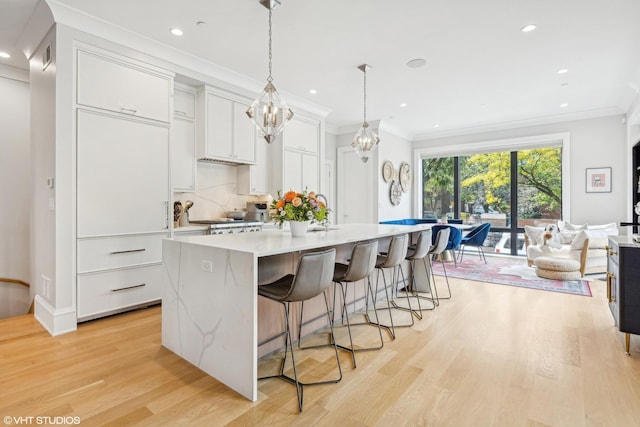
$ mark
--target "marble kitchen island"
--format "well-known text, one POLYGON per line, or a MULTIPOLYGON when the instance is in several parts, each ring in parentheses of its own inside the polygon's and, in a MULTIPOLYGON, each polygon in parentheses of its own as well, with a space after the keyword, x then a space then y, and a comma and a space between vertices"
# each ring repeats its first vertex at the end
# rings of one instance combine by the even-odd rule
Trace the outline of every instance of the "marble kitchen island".
POLYGON ((291 237, 290 232, 276 229, 261 232, 220 235, 187 236, 163 241, 163 261, 167 275, 162 301, 162 342, 164 346, 252 401, 257 401, 258 330, 259 324, 257 286, 285 274, 294 272, 300 252, 332 247, 337 248, 337 259, 346 259, 354 243, 375 239, 387 239, 394 235, 419 231, 429 227, 424 225, 408 226, 367 224, 345 224, 326 231, 311 231, 304 237, 291 237))

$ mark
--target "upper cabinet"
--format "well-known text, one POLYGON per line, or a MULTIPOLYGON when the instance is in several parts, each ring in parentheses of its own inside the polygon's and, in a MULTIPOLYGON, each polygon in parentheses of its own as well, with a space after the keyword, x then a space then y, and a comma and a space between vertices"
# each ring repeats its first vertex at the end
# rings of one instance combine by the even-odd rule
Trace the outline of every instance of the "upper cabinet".
POLYGON ((195 89, 182 85, 176 84, 174 92, 174 114, 171 129, 171 173, 172 189, 175 191, 196 191, 196 141, 195 130, 196 126, 195 113, 195 105, 196 93, 195 89))
POLYGON ((295 116, 285 127, 283 131, 283 145, 287 148, 313 153, 318 153, 319 149, 319 127, 318 122, 305 119, 295 116))
POLYGON ((77 50, 77 104, 159 121, 170 122, 170 96, 172 88, 172 79, 168 78, 166 74, 154 73, 152 69, 139 67, 134 62, 124 62, 112 57, 99 55, 82 50, 77 50))
POLYGON ((198 92, 198 118, 197 122, 198 159, 207 159, 232 164, 254 164, 256 160, 255 149, 257 130, 245 113, 249 106, 249 101, 236 96, 219 91, 209 87, 205 87, 198 92))
POLYGON ((298 114, 285 126, 281 135, 271 145, 271 194, 283 193, 290 190, 299 191, 321 191, 320 184, 320 155, 321 133, 321 122, 298 114))

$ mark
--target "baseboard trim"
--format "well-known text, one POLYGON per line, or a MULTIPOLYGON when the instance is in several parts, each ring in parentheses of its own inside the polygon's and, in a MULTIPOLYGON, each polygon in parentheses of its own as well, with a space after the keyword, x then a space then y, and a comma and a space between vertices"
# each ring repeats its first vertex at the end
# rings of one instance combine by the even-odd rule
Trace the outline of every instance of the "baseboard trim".
POLYGON ((66 308, 61 310, 57 310, 50 305, 45 299, 38 295, 35 295, 35 311, 34 316, 51 335, 54 336, 74 331, 77 329, 77 318, 75 309, 71 308, 66 308))

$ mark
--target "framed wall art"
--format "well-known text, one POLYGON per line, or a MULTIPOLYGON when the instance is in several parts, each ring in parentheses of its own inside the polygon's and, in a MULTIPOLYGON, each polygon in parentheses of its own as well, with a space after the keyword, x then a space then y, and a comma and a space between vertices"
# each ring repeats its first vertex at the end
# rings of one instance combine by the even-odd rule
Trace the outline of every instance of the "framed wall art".
POLYGON ((612 191, 611 179, 611 175, 612 167, 604 167, 600 168, 586 168, 586 193, 607 193, 612 191))

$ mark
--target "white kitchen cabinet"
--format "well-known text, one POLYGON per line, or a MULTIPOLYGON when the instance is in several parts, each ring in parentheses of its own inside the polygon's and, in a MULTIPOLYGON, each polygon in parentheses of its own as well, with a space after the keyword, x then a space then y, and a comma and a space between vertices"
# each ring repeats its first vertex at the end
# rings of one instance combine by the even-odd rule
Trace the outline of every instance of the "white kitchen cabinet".
POLYGON ((312 153, 319 153, 319 135, 320 129, 318 121, 312 121, 305 118, 295 116, 286 126, 283 132, 283 141, 284 147, 312 153))
POLYGON ((320 130, 320 121, 298 115, 293 118, 285 127, 281 135, 271 145, 271 194, 275 195, 278 191, 282 194, 288 190, 301 191, 307 190, 317 192, 321 191, 320 184, 320 143, 321 139, 320 130))
POLYGON ((78 49, 77 54, 77 104, 164 122, 170 122, 170 96, 172 88, 172 79, 166 75, 148 68, 144 68, 135 62, 113 55, 100 54, 78 49))
POLYGON ((297 191, 303 191, 305 190, 319 192, 319 159, 317 154, 301 152, 294 150, 284 149, 284 156, 283 185, 282 191, 292 190, 297 191))
POLYGON ((80 274, 77 281, 77 316, 79 321, 83 321, 138 307, 157 303, 161 301, 163 290, 163 280, 165 276, 165 267, 161 264, 149 266, 126 268, 94 273, 80 274))
POLYGON ((79 109, 77 116, 77 236, 84 237, 133 233, 142 233, 167 230, 169 226, 168 209, 168 187, 169 128, 133 120, 79 109))
POLYGON ((174 116, 192 119, 195 119, 196 115, 195 107, 196 103, 196 91, 192 88, 175 82, 174 89, 174 116))
POLYGON ((245 113, 249 105, 248 101, 230 94, 222 94, 210 88, 206 87, 198 93, 198 111, 201 116, 197 121, 198 159, 212 160, 234 164, 254 164, 256 160, 255 149, 257 130, 245 113))
POLYGON ((253 165, 241 165, 237 166, 237 191, 239 194, 254 195, 270 194, 270 180, 269 167, 270 165, 268 152, 269 146, 265 140, 258 139, 256 146, 256 163, 253 165))
POLYGON ((159 234, 120 236, 80 239, 77 243, 77 270, 79 274, 104 270, 158 263, 162 263, 162 239, 170 237, 168 233, 157 233, 159 234))
POLYGON ((174 191, 189 192, 196 191, 196 138, 195 105, 195 90, 191 91, 186 87, 179 89, 177 85, 174 94, 174 116, 171 128, 171 175, 172 187, 174 191))
POLYGON ((172 127, 171 94, 173 90, 173 74, 100 49, 81 46, 76 49, 76 154, 76 316, 81 321, 161 301, 163 272, 161 248, 162 239, 170 237, 170 138, 186 141, 178 150, 176 157, 182 160, 188 156, 187 151, 191 150, 190 162, 195 160, 193 123, 189 129, 188 122, 195 120, 195 92, 179 96, 175 106, 185 113, 177 113, 176 126, 172 127))

